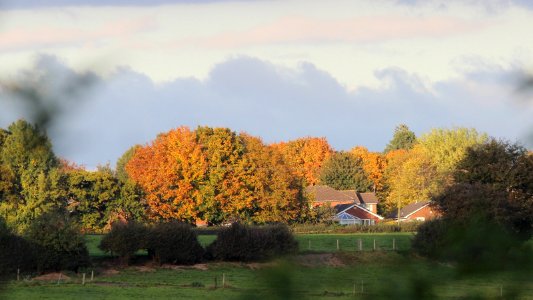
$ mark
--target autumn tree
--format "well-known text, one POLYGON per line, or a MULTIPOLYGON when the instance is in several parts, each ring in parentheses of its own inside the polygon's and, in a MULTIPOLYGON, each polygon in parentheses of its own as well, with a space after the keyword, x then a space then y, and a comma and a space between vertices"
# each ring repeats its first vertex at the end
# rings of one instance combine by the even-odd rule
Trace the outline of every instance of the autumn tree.
POLYGON ((383 205, 386 211, 390 212, 414 202, 419 201, 425 201, 429 200, 431 196, 439 192, 443 182, 440 174, 425 150, 421 146, 417 145, 412 150, 396 153, 396 155, 390 159, 384 175, 387 187, 383 205))
POLYGON ((249 194, 239 177, 239 172, 242 172, 241 160, 245 150, 243 143, 239 135, 227 128, 198 127, 195 132, 199 144, 207 164, 205 183, 201 186, 202 201, 199 206, 200 217, 212 224, 218 224, 231 217, 238 217, 232 214, 233 207, 247 200, 249 194))
POLYGON ((384 153, 386 153, 393 150, 397 150, 401 149, 408 150, 412 148, 416 142, 416 136, 414 132, 409 129, 407 125, 403 124, 399 124, 395 129, 393 137, 384 149, 384 153))
POLYGON ((382 190, 383 186, 383 175, 387 164, 387 160, 381 153, 369 152, 367 148, 360 146, 354 148, 349 152, 361 160, 363 169, 367 175, 369 180, 371 180, 373 184, 372 190, 375 192, 382 190))
POLYGON ((287 165, 283 155, 278 147, 274 146, 265 146, 259 138, 253 137, 245 134, 241 134, 247 150, 243 158, 243 182, 250 188, 248 197, 249 201, 245 203, 250 214, 251 220, 257 223, 276 222, 294 222, 298 220, 302 210, 307 207, 302 195, 303 188, 299 179, 293 176, 291 168, 287 165))
POLYGON ((187 127, 180 127, 167 133, 160 134, 151 144, 138 148, 125 166, 130 178, 140 185, 146 193, 146 198, 149 209, 150 217, 157 219, 175 219, 183 221, 194 222, 199 216, 198 206, 203 202, 201 188, 205 181, 208 165, 205 155, 202 151, 202 147, 198 144, 196 134, 187 127))
POLYGON ((361 159, 348 152, 337 152, 330 157, 324 164, 320 173, 320 183, 331 187, 338 190, 350 190, 354 189, 358 192, 368 192, 371 188, 372 184, 363 168, 363 163, 361 159))
POLYGON ((325 138, 306 137, 287 142, 273 145, 280 150, 287 165, 292 169, 293 175, 303 180, 305 185, 314 185, 318 183, 320 170, 325 161, 330 157, 333 151, 325 138))
POLYGON ((428 133, 423 135, 418 141, 423 147, 439 171, 445 173, 449 173, 455 170, 456 166, 465 156, 468 148, 477 145, 482 144, 488 140, 488 135, 479 133, 474 128, 456 128, 454 129, 433 129, 428 133))

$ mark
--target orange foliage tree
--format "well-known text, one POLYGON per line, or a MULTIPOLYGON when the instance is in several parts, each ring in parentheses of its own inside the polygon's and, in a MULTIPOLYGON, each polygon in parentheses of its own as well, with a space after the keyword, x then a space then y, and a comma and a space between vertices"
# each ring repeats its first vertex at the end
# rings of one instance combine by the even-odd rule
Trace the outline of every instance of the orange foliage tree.
POLYGON ((293 175, 303 180, 305 185, 316 185, 319 181, 319 175, 320 169, 325 161, 330 157, 333 152, 333 150, 325 138, 308 137, 286 142, 272 145, 279 150, 287 164, 291 168, 293 175))
MULTIPOLYGON (((363 163, 363 168, 368 177, 373 183, 374 191, 380 191, 383 187, 383 176, 385 169, 387 165, 387 160, 385 156, 380 153, 370 152, 367 148, 360 146, 352 148, 351 153, 355 156, 361 159, 363 163)), ((397 151, 391 151, 390 154, 397 151)))
POLYGON ((126 165, 127 175, 144 189, 152 218, 161 219, 176 219, 193 223, 200 219, 212 224, 219 224, 230 221, 239 221, 260 223, 273 222, 290 222, 299 218, 301 209, 307 207, 303 202, 301 180, 295 177, 278 148, 264 145, 260 139, 244 134, 238 134, 226 128, 199 127, 194 131, 182 127, 158 136, 151 144, 138 148, 126 165))
POLYGON ((294 177, 290 169, 286 163, 282 154, 277 146, 265 146, 259 138, 243 134, 242 136, 246 145, 247 151, 243 161, 246 166, 244 174, 244 181, 247 186, 251 188, 252 196, 247 204, 251 211, 250 217, 253 221, 258 223, 273 222, 289 222, 297 220, 300 216, 301 210, 306 208, 306 204, 303 202, 301 181, 294 177))
POLYGON ((199 216, 198 207, 203 201, 200 189, 205 182, 208 165, 205 155, 196 139, 196 134, 187 127, 180 127, 164 134, 160 134, 152 144, 138 148, 126 166, 127 174, 143 188, 146 193, 147 202, 150 212, 150 217, 158 219, 176 219, 191 222, 195 221, 199 216))

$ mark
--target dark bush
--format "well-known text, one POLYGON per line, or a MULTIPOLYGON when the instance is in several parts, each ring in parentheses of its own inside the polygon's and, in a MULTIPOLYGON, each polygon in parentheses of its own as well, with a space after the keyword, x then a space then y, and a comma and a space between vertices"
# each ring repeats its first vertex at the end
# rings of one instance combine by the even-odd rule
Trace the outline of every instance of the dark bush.
POLYGON ((36 269, 35 255, 31 244, 23 238, 12 233, 5 224, 1 218, 0 220, 0 276, 16 273, 18 268, 21 272, 28 271, 32 271, 36 269))
POLYGON ((153 258, 158 263, 187 264, 193 264, 199 262, 202 258, 204 254, 204 250, 198 241, 196 232, 192 230, 191 226, 187 224, 176 222, 172 222, 168 223, 160 223, 149 229, 149 233, 146 240, 146 247, 153 258))
POLYGON ((103 237, 100 243, 99 248, 104 251, 118 256, 122 264, 128 264, 130 260, 138 250, 146 248, 145 243, 147 233, 147 229, 144 225, 134 222, 123 223, 121 222, 117 222, 112 225, 110 232, 103 237))
POLYGON ((440 219, 429 221, 423 224, 413 241, 412 247, 417 253, 440 261, 456 263, 458 271, 464 273, 478 272, 476 273, 490 272, 507 269, 520 269, 524 271, 532 267, 531 249, 526 245, 513 233, 503 228, 497 223, 482 216, 473 215, 469 221, 462 220, 440 219))
POLYGON ((446 224, 442 219, 435 219, 433 220, 429 220, 425 222, 418 227, 418 231, 414 238, 412 242, 412 247, 416 253, 420 254, 420 255, 434 258, 438 258, 441 254, 442 249, 444 245, 447 231, 446 224))
POLYGON ((90 261, 84 238, 79 229, 66 215, 60 212, 52 212, 44 214, 32 222, 30 226, 25 233, 25 238, 33 245, 37 266, 37 270, 41 272, 51 270, 57 271, 62 270, 70 270, 77 271, 79 268, 88 266, 90 261))
POLYGON ((257 227, 249 227, 235 223, 227 228, 219 231, 217 238, 207 249, 207 257, 218 260, 237 261, 252 261, 263 260, 282 255, 296 252, 298 248, 298 243, 286 225, 272 225, 257 227))

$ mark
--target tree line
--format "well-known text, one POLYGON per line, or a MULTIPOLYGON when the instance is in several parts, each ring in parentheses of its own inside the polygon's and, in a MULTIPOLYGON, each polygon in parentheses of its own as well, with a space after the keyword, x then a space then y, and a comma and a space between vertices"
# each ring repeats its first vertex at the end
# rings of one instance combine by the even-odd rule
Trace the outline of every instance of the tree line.
POLYGON ((262 224, 275 222, 292 223, 319 222, 324 212, 309 205, 313 197, 304 193, 308 185, 325 184, 337 189, 354 189, 360 192, 375 191, 381 201, 379 209, 383 215, 416 201, 429 200, 451 184, 458 164, 471 147, 488 143, 492 140, 485 134, 467 128, 437 129, 418 137, 405 125, 398 126, 384 152, 372 152, 360 145, 348 151, 334 151, 325 138, 307 137, 281 143, 267 144, 260 139, 245 133, 237 133, 227 128, 198 127, 193 130, 187 127, 180 127, 158 135, 153 141, 145 145, 135 145, 123 154, 114 168, 102 166, 93 172, 59 158, 54 154, 50 140, 41 129, 23 120, 18 120, 5 129, 0 129, 0 216, 12 227, 22 232, 41 214, 62 209, 78 222, 85 231, 106 231, 116 220, 146 222, 175 220, 194 224, 200 221, 214 225, 235 222, 262 224))

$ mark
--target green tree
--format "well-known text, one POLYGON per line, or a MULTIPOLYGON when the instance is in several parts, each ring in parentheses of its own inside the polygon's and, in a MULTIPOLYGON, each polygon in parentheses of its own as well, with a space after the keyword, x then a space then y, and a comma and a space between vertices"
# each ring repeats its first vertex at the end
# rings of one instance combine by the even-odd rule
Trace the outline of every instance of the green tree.
POLYGON ((25 121, 20 120, 11 124, 6 131, 2 131, 1 137, 2 143, 0 150, 0 168, 2 172, 0 176, 0 193, 2 197, 0 201, 0 212, 3 213, 8 223, 18 231, 23 231, 29 223, 40 215, 55 208, 64 207, 66 201, 64 191, 64 177, 57 171, 58 161, 52 150, 52 146, 46 134, 37 127, 32 125, 25 121))
POLYGON ((4 131, 4 139, 0 155, 0 162, 10 168, 18 175, 29 171, 35 175, 42 171, 46 172, 53 168, 57 167, 59 162, 52 150, 52 146, 46 134, 37 127, 23 120, 20 120, 13 123, 8 127, 7 136, 4 131))
POLYGON ((206 181, 201 188, 203 200, 200 205, 199 209, 204 219, 212 224, 219 224, 228 218, 234 210, 233 207, 239 202, 244 201, 243 197, 246 197, 246 189, 238 178, 238 166, 245 151, 245 147, 239 135, 227 128, 198 127, 195 132, 197 137, 197 141, 200 145, 207 161, 208 168, 206 181))
POLYGON ((323 166, 320 173, 320 182, 335 189, 342 190, 354 189, 359 192, 365 192, 370 191, 373 185, 364 171, 363 167, 363 163, 361 159, 348 152, 337 152, 326 161, 323 166))
POLYGON ((403 124, 399 124, 395 129, 393 137, 384 149, 384 153, 388 153, 389 151, 402 149, 407 150, 411 149, 417 141, 415 133, 409 129, 407 125, 403 124))
POLYGON ((145 221, 146 206, 146 202, 144 198, 144 193, 141 187, 132 180, 130 178, 127 172, 126 167, 127 164, 141 146, 135 145, 126 151, 117 161, 115 173, 119 183, 120 189, 120 196, 116 201, 112 202, 108 209, 108 219, 107 223, 110 224, 118 220, 124 220, 128 221, 132 220, 139 221, 145 221))
POLYGON ((533 234, 533 159, 522 146, 493 140, 467 149, 465 157, 458 163, 454 176, 454 184, 449 186, 439 195, 433 198, 436 208, 442 212, 442 219, 422 224, 413 242, 414 249, 424 255, 432 256, 439 259, 456 261, 460 271, 485 273, 489 271, 499 272, 509 268, 526 272, 531 270, 530 247, 524 247, 524 243, 530 240, 533 234))
POLYGON ((96 231, 100 230, 107 224, 109 211, 114 202, 118 201, 120 194, 120 187, 118 181, 111 171, 103 169, 97 171, 91 172, 83 170, 74 171, 69 173, 68 184, 68 188, 70 203, 69 209, 79 222, 85 230, 96 231))
POLYGON ((90 264, 89 254, 85 244, 84 236, 80 232, 76 223, 71 220, 64 210, 56 210, 42 214, 32 222, 28 228, 24 233, 24 237, 34 244, 38 270, 39 272, 51 270, 55 271, 66 270, 71 270, 76 271, 82 267, 86 267, 90 264))
POLYGON ((129 176, 125 168, 126 168, 127 163, 128 163, 135 153, 135 151, 141 147, 140 145, 135 145, 127 150, 117 161, 116 166, 116 176, 121 182, 125 182, 129 180, 129 176))
POLYGON ((145 195, 141 187, 130 179, 124 182, 119 181, 120 194, 118 198, 110 203, 107 209, 107 226, 118 220, 124 220, 129 221, 134 220, 138 222, 142 222, 146 220, 146 211, 147 207, 145 199, 144 200, 145 195))
POLYGON ((447 218, 458 220, 468 220, 471 215, 479 215, 484 218, 495 222, 526 239, 530 238, 533 233, 533 157, 527 154, 527 150, 519 145, 498 141, 493 139, 488 142, 468 149, 465 157, 459 164, 454 176, 454 184, 439 196, 434 199, 439 208, 447 218))
POLYGON ((422 145, 437 168, 441 172, 448 173, 454 171, 457 164, 465 157, 467 149, 473 146, 485 143, 488 139, 488 135, 479 133, 474 128, 457 128, 453 129, 435 129, 418 139, 418 143, 422 145))

